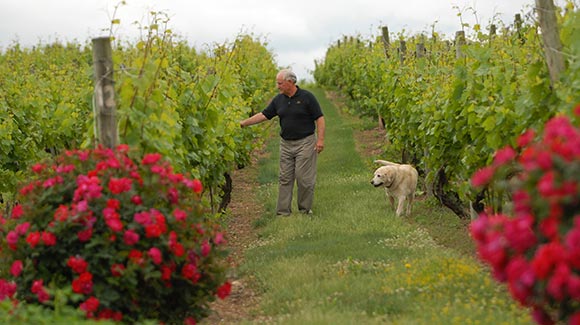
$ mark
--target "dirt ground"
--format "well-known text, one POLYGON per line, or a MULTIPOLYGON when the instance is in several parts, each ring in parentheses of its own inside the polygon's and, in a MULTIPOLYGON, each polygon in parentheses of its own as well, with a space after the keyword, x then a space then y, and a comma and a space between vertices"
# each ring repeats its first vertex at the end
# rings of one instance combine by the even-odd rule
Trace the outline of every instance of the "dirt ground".
MULTIPOLYGON (((264 152, 256 152, 250 165, 233 173, 232 177, 233 187, 231 203, 228 207, 231 215, 227 228, 228 243, 230 248, 229 262, 232 269, 232 288, 231 295, 224 300, 217 300, 211 306, 213 313, 199 324, 236 324, 242 321, 253 321, 261 323, 268 323, 267 317, 259 315, 260 294, 253 286, 253 279, 239 275, 236 271, 237 266, 243 262, 245 251, 253 242, 257 241, 257 234, 252 225, 253 221, 259 218, 263 212, 263 206, 256 195, 259 184, 257 180, 258 170, 258 160, 264 156, 264 152)), ((354 132, 357 149, 362 156, 375 156, 381 153, 381 144, 384 140, 385 132, 379 128, 377 122, 377 127, 369 130, 359 131, 354 132)), ((327 94, 339 107, 340 101, 331 94, 327 94)))
POLYGON ((232 175, 232 183, 233 187, 231 201, 228 207, 230 214, 226 231, 230 254, 228 260, 231 270, 232 290, 230 296, 223 300, 218 299, 211 304, 212 314, 199 324, 236 324, 243 320, 252 320, 258 317, 251 312, 259 306, 259 296, 252 286, 252 279, 237 274, 237 267, 243 262, 246 249, 257 239, 257 235, 252 225, 253 221, 259 218, 263 212, 263 206, 256 196, 256 190, 259 185, 257 181, 258 167, 258 161, 263 154, 262 152, 254 152, 251 165, 235 171, 232 175))

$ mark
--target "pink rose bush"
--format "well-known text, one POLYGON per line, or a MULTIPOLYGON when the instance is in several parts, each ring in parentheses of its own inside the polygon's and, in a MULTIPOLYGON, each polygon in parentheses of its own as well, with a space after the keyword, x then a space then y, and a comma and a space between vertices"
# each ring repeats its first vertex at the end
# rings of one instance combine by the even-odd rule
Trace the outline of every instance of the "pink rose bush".
MULTIPOLYGON (((558 322, 580 325, 580 129, 572 125, 569 119, 563 116, 556 116, 547 122, 541 138, 534 142, 535 132, 529 131, 519 137, 516 148, 506 147, 497 151, 492 164, 476 172, 471 181, 476 188, 494 189, 496 193, 507 193, 511 204, 510 209, 488 206, 470 226, 471 234, 476 243, 479 257, 490 265, 494 276, 497 280, 506 284, 513 298, 524 306, 531 308, 533 317, 538 324, 554 324, 558 322)), ((580 117, 580 108, 575 110, 580 117)))
POLYGON ((208 303, 218 298, 225 299, 232 288, 225 276, 226 264, 225 238, 216 219, 205 214, 201 198, 203 187, 200 181, 174 172, 170 164, 158 154, 147 154, 141 159, 133 159, 128 146, 122 145, 114 150, 104 149, 67 151, 51 164, 42 163, 32 166, 34 177, 20 188, 17 201, 9 216, 0 216, 0 234, 4 239, 1 253, 4 258, 0 280, 0 300, 9 299, 30 304, 45 304, 50 306, 54 290, 66 289, 73 293, 68 304, 83 311, 89 319, 106 319, 128 323, 154 319, 164 323, 193 323, 208 315, 208 303))

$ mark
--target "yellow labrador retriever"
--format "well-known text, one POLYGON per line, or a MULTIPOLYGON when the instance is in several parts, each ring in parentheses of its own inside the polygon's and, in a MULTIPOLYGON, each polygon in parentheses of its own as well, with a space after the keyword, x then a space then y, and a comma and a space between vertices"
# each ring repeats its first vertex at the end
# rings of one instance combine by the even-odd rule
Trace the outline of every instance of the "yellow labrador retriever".
POLYGON ((399 216, 404 212, 407 216, 411 214, 411 208, 413 203, 415 192, 417 186, 418 174, 417 170, 413 166, 406 164, 399 164, 383 160, 375 160, 376 163, 383 165, 375 171, 371 184, 376 187, 384 187, 387 195, 391 203, 391 205, 395 210, 395 197, 397 201, 396 215, 399 216))

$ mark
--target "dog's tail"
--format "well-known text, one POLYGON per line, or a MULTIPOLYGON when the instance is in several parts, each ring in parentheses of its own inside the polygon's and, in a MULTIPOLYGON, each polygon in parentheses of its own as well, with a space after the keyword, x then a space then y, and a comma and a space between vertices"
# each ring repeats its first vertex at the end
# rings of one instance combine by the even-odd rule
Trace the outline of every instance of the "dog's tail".
POLYGON ((399 164, 384 160, 376 160, 373 162, 386 166, 400 165, 399 164))

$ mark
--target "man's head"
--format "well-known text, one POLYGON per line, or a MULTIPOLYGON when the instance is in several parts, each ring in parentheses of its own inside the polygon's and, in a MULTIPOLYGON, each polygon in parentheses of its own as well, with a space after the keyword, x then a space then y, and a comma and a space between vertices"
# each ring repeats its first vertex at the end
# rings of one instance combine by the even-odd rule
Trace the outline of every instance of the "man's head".
POLYGON ((279 71, 276 77, 276 81, 278 90, 285 95, 290 96, 294 94, 296 87, 297 78, 295 73, 288 69, 284 69, 279 71))

